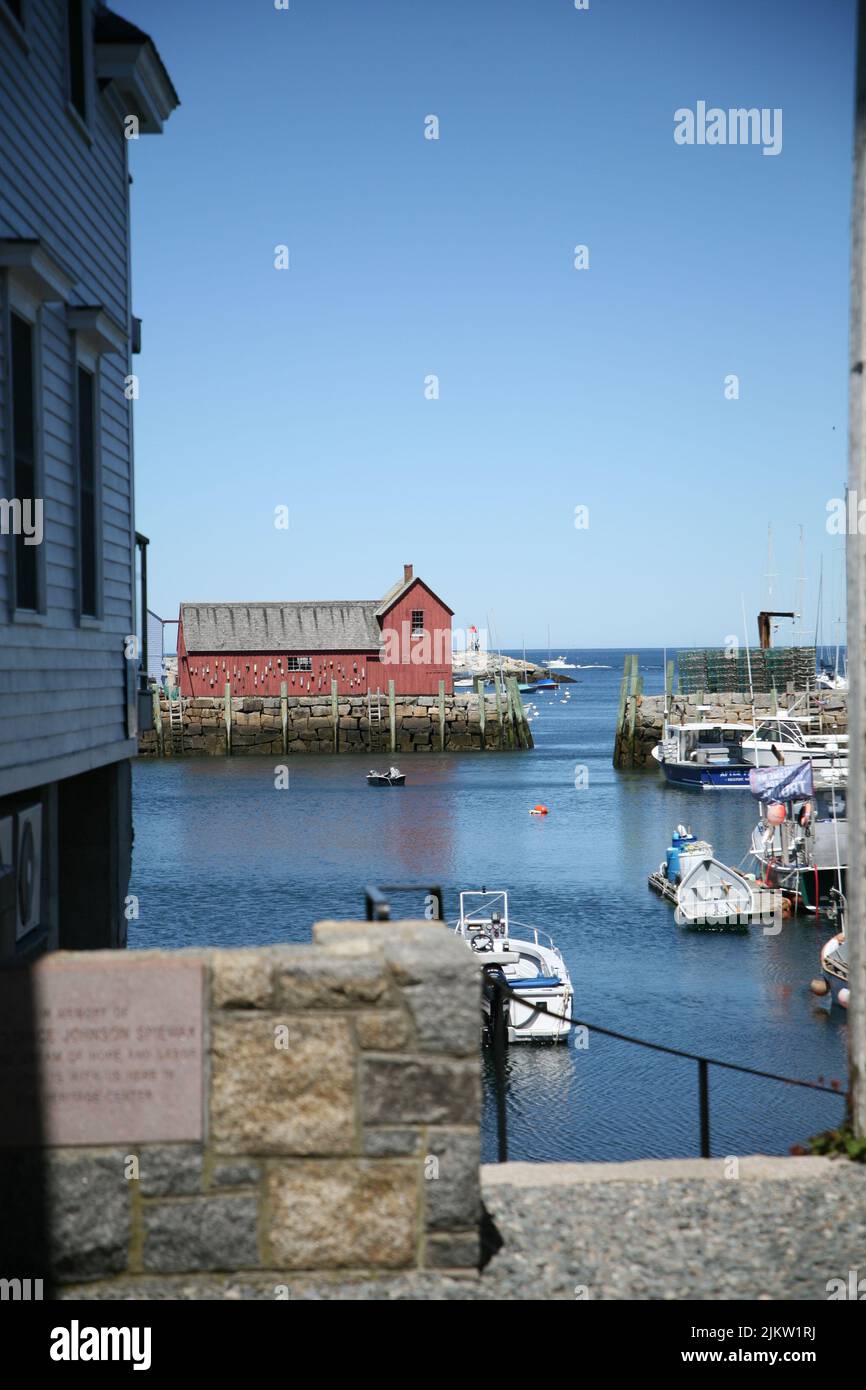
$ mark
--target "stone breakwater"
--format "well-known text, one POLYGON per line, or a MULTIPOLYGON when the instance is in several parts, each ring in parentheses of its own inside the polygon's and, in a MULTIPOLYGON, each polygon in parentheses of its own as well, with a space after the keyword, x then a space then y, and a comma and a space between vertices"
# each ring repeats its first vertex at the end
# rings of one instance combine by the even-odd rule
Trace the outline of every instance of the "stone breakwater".
POLYGON ((140 756, 351 753, 378 754, 532 748, 532 737, 514 681, 497 695, 474 694, 379 697, 251 697, 237 698, 203 697, 170 701, 164 696, 154 698, 154 728, 139 735, 140 756))
MULTIPOLYGON (((754 709, 749 693, 728 692, 702 695, 669 695, 669 723, 684 723, 702 720, 752 724, 753 719, 759 723, 773 714, 779 705, 793 710, 799 715, 812 715, 812 731, 828 734, 847 733, 847 693, 827 692, 805 695, 786 694, 779 697, 777 706, 772 695, 754 694, 754 709)), ((663 731, 665 696, 648 696, 638 693, 628 695, 624 703, 615 736, 614 765, 621 768, 658 768, 651 755, 653 747, 660 741, 663 731)))

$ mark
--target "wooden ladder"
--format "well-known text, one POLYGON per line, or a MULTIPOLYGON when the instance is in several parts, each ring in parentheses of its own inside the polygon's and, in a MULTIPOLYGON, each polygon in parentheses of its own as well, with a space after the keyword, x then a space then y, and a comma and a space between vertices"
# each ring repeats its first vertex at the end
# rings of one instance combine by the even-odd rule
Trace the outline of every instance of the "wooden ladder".
POLYGON ((182 700, 179 693, 175 700, 170 693, 168 703, 169 709, 171 748, 172 756, 182 756, 184 751, 183 744, 183 727, 182 700))

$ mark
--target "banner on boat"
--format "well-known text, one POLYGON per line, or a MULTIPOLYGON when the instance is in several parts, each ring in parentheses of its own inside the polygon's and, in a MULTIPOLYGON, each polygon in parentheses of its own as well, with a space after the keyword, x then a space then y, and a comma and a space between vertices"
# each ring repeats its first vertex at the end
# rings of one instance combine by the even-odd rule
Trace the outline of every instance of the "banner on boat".
POLYGON ((753 795, 765 801, 783 802, 812 796, 814 790, 812 762, 806 761, 792 767, 780 767, 752 769, 749 774, 750 789, 753 795))

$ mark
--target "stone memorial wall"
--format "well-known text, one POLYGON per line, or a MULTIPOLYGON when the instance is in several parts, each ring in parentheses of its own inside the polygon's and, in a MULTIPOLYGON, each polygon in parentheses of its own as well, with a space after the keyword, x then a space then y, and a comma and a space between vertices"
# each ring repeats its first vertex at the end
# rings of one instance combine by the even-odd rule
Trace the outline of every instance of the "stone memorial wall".
POLYGON ((235 1274, 256 1281, 263 1297, 286 1297, 305 1272, 345 1277, 386 1270, 477 1268, 479 1257, 479 973, 467 947, 440 923, 330 923, 316 925, 312 943, 225 951, 60 953, 0 974, 0 1278, 44 1278, 46 1287, 70 1297, 180 1295, 191 1279, 221 1292, 235 1274))

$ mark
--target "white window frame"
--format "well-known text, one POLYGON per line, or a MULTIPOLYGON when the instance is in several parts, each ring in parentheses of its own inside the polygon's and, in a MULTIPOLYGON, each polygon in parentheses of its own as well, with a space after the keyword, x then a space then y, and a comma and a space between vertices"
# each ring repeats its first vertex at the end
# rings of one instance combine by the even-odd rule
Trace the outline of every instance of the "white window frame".
POLYGON ((83 75, 85 114, 79 112, 72 99, 71 76, 71 54, 69 46, 69 0, 64 0, 63 13, 64 88, 67 113, 89 144, 93 141, 92 130, 95 100, 93 22, 92 0, 82 0, 82 36, 83 75))
POLYGON ((19 608, 17 601, 17 567, 14 538, 6 536, 9 546, 7 612, 13 623, 37 624, 46 620, 47 612, 46 550, 47 546, 47 519, 45 498, 42 356, 42 302, 17 280, 14 273, 7 270, 2 275, 2 318, 4 393, 8 407, 5 412, 4 450, 8 464, 8 476, 2 479, 2 489, 12 493, 14 460, 12 357, 11 350, 11 319, 13 313, 28 323, 32 331, 34 415, 34 497, 43 501, 43 542, 35 548, 36 556, 37 605, 35 609, 19 608))
POLYGON ((101 627, 104 619, 104 538, 103 515, 102 421, 101 357, 83 343, 80 334, 73 332, 74 348, 72 355, 72 445, 75 527, 76 587, 76 616, 79 627, 101 627), (82 606, 82 586, 83 564, 79 440, 78 377, 79 368, 89 371, 93 379, 93 438, 95 567, 96 614, 84 613, 82 606))

